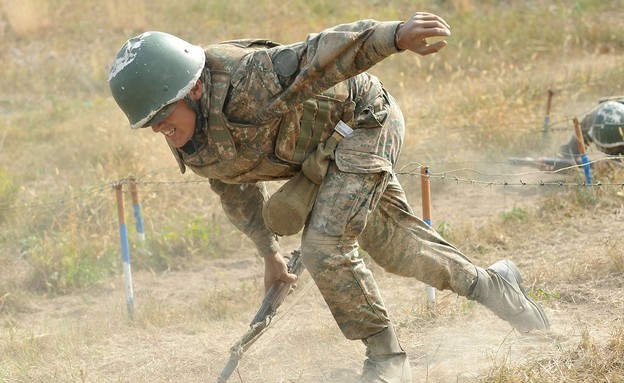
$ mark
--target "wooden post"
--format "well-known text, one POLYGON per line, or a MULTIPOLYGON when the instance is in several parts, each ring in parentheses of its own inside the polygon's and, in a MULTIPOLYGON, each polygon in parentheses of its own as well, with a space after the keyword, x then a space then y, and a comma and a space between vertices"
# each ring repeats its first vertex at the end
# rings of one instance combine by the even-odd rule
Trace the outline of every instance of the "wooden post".
POLYGON ((552 103, 552 101, 554 93, 550 88, 548 91, 547 105, 546 112, 544 119, 543 128, 543 137, 545 138, 546 135, 548 131, 548 129, 550 122, 550 115, 552 103))
POLYGON ((146 236, 145 238, 144 226, 139 199, 135 176, 129 178, 130 183, 132 200, 137 234, 138 238, 141 242, 145 242, 146 236))
MULTIPOLYGON (((423 219, 425 223, 431 227, 432 226, 431 219, 431 203, 430 190, 429 167, 421 167, 421 178, 422 200, 423 219)), ((430 286, 426 286, 425 289, 427 300, 429 306, 435 306, 435 299, 436 292, 434 287, 430 286)))

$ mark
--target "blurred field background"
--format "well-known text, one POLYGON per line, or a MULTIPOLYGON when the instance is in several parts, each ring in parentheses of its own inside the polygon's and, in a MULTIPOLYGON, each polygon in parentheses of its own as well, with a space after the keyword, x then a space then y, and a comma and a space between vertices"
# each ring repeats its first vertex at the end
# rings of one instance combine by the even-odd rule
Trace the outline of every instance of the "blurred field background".
MULTIPOLYGON (((301 40, 309 33, 357 19, 402 20, 419 10, 441 14, 453 27, 448 47, 434 56, 394 55, 371 70, 402 105, 409 130, 401 165, 430 164, 433 170, 474 169, 452 174, 481 182, 519 178, 494 176, 508 170, 508 156, 551 155, 573 134, 572 119, 595 106, 600 98, 624 94, 624 37, 621 2, 600 0, 516 1, 490 0, 384 1, 370 0, 317 0, 277 2, 265 0, 137 1, 0 0, 0 246, 0 381, 17 382, 197 381, 204 373, 199 362, 173 358, 174 372, 150 378, 146 366, 140 378, 93 362, 102 355, 86 353, 84 346, 99 349, 115 334, 127 334, 120 280, 121 267, 117 215, 113 186, 131 175, 137 177, 148 237, 143 249, 132 248, 132 270, 156 283, 171 271, 194 272, 239 259, 246 268, 234 281, 217 273, 193 299, 192 307, 167 303, 167 296, 143 294, 136 324, 148 338, 173 326, 183 339, 206 331, 212 324, 247 318, 261 300, 261 264, 244 238, 227 222, 207 184, 191 174, 181 175, 163 139, 149 131, 132 131, 111 97, 106 80, 114 56, 126 40, 147 30, 163 30, 200 45, 242 37, 267 37, 284 44, 301 40), (47 309, 57 313, 58 324, 29 320, 47 309), (95 316, 72 311, 83 304, 106 305, 95 316), (543 133, 548 91, 554 92, 548 134, 543 133), (64 319, 80 317, 80 327, 64 319)), ((619 166, 596 166, 594 176, 604 184, 592 193, 581 187, 545 188, 527 185, 529 204, 496 210, 496 200, 487 206, 470 206, 460 195, 474 186, 457 186, 446 216, 437 220, 437 229, 460 247, 488 259, 501 249, 526 249, 527 244, 552 243, 556 229, 571 221, 596 222, 596 217, 617 217, 616 225, 622 225, 624 171, 619 166), (485 210, 483 219, 475 223, 472 209, 485 210)), ((606 342, 596 342, 586 334, 577 343, 545 362, 495 363, 474 379, 486 382, 623 382, 624 333, 621 316, 606 342)), ((559 300, 561 285, 581 277, 585 284, 607 278, 615 293, 622 294, 623 250, 617 236, 593 249, 581 262, 557 272, 559 258, 527 264, 540 300, 559 300)), ((419 183, 406 175, 405 186, 416 208, 420 200, 419 183)), ((432 179, 433 193, 445 193, 444 181, 432 179)), ((582 180, 580 172, 571 172, 565 182, 582 180)), ((126 215, 134 247, 132 215, 126 215)), ((193 289, 191 279, 175 284, 193 289)), ((296 246, 296 238, 284 240, 287 246, 296 246)))

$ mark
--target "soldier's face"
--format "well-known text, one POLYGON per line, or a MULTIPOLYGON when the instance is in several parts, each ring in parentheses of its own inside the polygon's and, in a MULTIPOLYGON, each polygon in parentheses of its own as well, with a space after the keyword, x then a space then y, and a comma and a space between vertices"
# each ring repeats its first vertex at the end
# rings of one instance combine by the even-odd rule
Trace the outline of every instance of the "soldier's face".
MULTIPOLYGON (((154 133, 162 133, 166 138, 174 147, 179 148, 183 146, 190 141, 194 133, 196 120, 196 113, 184 99, 178 101, 173 111, 164 119, 157 124, 152 126, 154 133)), ((202 82, 198 80, 189 93, 190 98, 196 101, 200 99, 202 95, 202 82)))
POLYGON ((172 112, 167 117, 157 124, 151 127, 155 133, 162 133, 165 137, 174 147, 179 148, 183 146, 192 138, 195 128, 196 116, 195 112, 184 99, 178 101, 176 106, 172 112))

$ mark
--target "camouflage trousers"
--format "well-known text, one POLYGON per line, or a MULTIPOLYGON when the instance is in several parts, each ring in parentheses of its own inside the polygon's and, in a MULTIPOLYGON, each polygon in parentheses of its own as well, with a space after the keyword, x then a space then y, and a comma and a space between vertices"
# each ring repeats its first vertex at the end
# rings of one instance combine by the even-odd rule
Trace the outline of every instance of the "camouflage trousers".
MULTIPOLYGON (((348 172, 340 169, 336 163, 332 163, 327 174, 320 187, 316 201, 302 238, 302 249, 303 261, 323 296, 343 334, 349 339, 363 339, 386 328, 390 319, 375 279, 359 254, 359 246, 368 253, 373 260, 387 271, 401 276, 414 278, 440 290, 449 290, 466 297, 476 279, 476 270, 472 262, 457 249, 442 238, 422 220, 415 215, 396 176, 390 171, 370 172, 363 163, 361 172, 350 168, 348 172)), ((372 137, 371 145, 376 148, 373 156, 383 156, 394 165, 401 149, 404 131, 404 122, 400 111, 392 99, 390 112, 381 128, 365 132, 372 137)))

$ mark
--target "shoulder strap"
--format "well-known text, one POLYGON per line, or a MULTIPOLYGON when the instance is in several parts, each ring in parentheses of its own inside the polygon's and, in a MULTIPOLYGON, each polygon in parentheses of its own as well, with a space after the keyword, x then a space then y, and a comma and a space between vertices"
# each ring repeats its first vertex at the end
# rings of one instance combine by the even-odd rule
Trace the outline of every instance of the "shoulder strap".
POLYGON ((217 154, 221 160, 228 161, 234 161, 236 158, 236 148, 231 133, 226 126, 225 119, 222 112, 230 82, 231 74, 238 66, 241 60, 249 53, 249 49, 245 46, 251 43, 251 39, 248 43, 241 43, 248 40, 238 40, 236 41, 216 44, 206 47, 205 51, 208 70, 207 76, 210 83, 210 95, 207 113, 208 123, 206 127, 213 140, 217 154))

